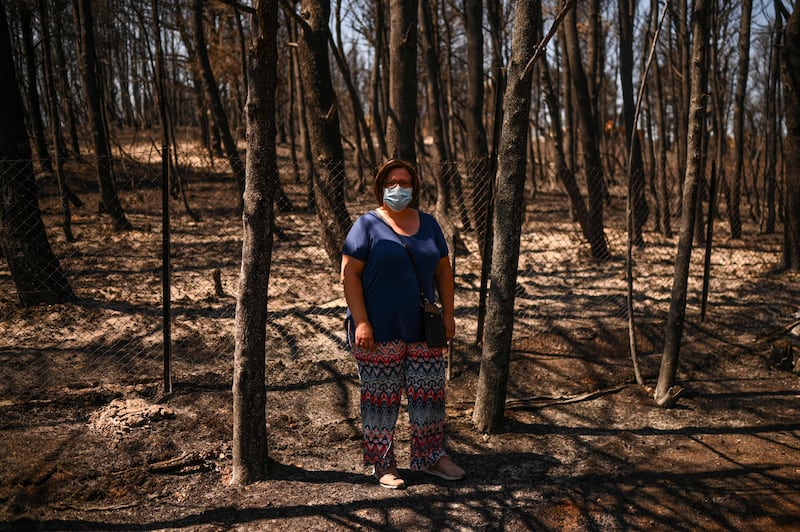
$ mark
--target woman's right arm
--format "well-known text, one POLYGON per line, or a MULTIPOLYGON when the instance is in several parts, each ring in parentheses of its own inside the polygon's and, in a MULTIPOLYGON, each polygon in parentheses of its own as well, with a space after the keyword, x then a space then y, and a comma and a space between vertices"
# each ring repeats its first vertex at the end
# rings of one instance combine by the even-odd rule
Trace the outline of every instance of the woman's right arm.
POLYGON ((374 350, 374 333, 367 314, 361 277, 366 263, 344 253, 342 257, 341 274, 341 281, 343 285, 345 298, 355 325, 355 339, 356 345, 370 351, 374 350))

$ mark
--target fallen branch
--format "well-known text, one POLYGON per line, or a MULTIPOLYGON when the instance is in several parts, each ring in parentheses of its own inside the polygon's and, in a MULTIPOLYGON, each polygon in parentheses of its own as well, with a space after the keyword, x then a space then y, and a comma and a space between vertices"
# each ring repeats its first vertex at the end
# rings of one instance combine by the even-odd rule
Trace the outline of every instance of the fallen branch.
POLYGON ((800 318, 798 318, 781 327, 775 329, 756 339, 756 342, 763 342, 772 340, 799 325, 800 325, 800 318))
POLYGON ((95 511, 99 512, 106 511, 111 511, 136 507, 139 505, 139 502, 130 502, 128 503, 120 503, 105 505, 86 506, 64 505, 57 505, 53 507, 56 509, 63 510, 86 511, 95 511))
POLYGON ((186 468, 200 466, 204 464, 206 458, 197 452, 188 452, 178 457, 154 463, 148 466, 148 472, 156 474, 172 473, 186 468))
POLYGON ((565 396, 553 397, 541 396, 506 400, 506 408, 513 410, 531 408, 541 408, 554 405, 574 403, 594 399, 601 396, 619 391, 630 385, 628 383, 593 391, 572 396, 565 396))

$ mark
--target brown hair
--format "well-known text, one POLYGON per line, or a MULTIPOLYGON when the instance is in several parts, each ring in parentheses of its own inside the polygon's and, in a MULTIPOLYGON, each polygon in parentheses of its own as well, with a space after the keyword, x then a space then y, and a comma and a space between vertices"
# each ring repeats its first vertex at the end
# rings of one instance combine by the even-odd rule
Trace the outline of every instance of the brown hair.
POLYGON ((414 201, 416 200, 419 192, 419 186, 418 175, 414 167, 409 163, 400 159, 391 159, 383 164, 378 170, 375 177, 374 186, 374 191, 375 197, 379 205, 383 205, 383 191, 388 175, 392 169, 399 168, 405 169, 409 174, 411 178, 414 201))

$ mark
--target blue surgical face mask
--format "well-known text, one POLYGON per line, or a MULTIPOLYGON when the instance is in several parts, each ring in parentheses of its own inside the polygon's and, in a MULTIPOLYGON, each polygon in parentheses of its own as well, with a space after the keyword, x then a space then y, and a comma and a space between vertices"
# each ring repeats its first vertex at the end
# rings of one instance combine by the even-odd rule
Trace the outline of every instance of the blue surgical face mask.
POLYGON ((384 188, 383 200, 385 204, 395 212, 399 212, 405 209, 412 202, 413 196, 413 188, 403 188, 399 186, 396 186, 391 188, 384 188))

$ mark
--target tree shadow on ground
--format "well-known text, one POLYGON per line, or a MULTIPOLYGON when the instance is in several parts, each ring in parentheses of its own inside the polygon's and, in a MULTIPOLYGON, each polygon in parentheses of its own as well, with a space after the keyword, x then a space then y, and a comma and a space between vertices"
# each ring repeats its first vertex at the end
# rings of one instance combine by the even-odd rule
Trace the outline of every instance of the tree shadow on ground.
MULTIPOLYGON (((509 512, 516 513, 516 520, 526 522, 531 528, 538 529, 542 525, 520 509, 518 490, 529 489, 547 476, 547 471, 556 463, 552 458, 530 453, 499 453, 470 456, 456 455, 455 459, 473 472, 461 481, 448 482, 416 471, 400 470, 410 487, 404 491, 381 490, 370 475, 352 472, 328 470, 308 470, 293 465, 270 462, 269 479, 263 483, 264 492, 269 492, 271 484, 299 484, 310 492, 320 490, 342 494, 342 502, 300 503, 293 501, 283 504, 270 503, 243 508, 228 505, 210 508, 171 519, 146 522, 112 522, 100 520, 63 519, 39 520, 26 518, 0 524, 0 530, 106 530, 111 531, 175 529, 209 526, 252 526, 257 528, 272 520, 318 518, 332 528, 359 529, 396 529, 391 516, 402 512, 407 522, 429 529, 472 529, 477 522, 491 523, 509 512), (503 465, 514 464, 529 474, 503 478, 503 465)), ((330 501, 330 495, 319 499, 330 501)))

